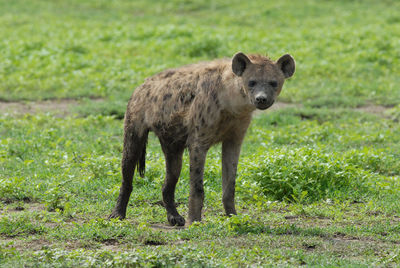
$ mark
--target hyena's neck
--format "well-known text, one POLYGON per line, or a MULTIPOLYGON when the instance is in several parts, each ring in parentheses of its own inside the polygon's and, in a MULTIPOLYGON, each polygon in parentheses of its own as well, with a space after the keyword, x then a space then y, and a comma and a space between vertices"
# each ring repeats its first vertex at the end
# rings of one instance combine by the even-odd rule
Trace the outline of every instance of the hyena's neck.
POLYGON ((241 78, 233 74, 231 70, 231 66, 229 66, 222 75, 222 84, 223 86, 220 92, 220 98, 222 102, 223 109, 232 113, 233 114, 251 114, 255 110, 255 106, 250 101, 249 95, 244 86, 241 78))

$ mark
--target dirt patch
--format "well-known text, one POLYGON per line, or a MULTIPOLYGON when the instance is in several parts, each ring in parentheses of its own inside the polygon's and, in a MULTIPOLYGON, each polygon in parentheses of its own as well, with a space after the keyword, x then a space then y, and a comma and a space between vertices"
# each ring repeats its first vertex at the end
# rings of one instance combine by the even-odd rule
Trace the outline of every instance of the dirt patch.
MULTIPOLYGON (((72 113, 74 107, 78 106, 82 102, 75 99, 61 99, 59 100, 33 101, 31 102, 10 102, 0 101, 0 114, 19 115, 27 114, 44 113, 51 113, 57 115, 55 116, 64 117, 72 113)), ((90 101, 98 102, 105 101, 100 98, 94 98, 90 101)))
POLYGON ((13 248, 17 250, 18 251, 23 252, 27 250, 28 249, 34 251, 41 250, 48 247, 52 245, 53 244, 49 241, 41 238, 35 239, 33 239, 29 241, 21 240, 13 238, 9 238, 1 237, 1 241, 0 246, 6 248, 13 248))
POLYGON ((309 217, 297 215, 286 215, 284 218, 286 223, 294 224, 295 225, 302 228, 318 227, 322 227, 325 228, 330 226, 333 224, 333 220, 329 218, 325 217, 309 217))
POLYGON ((179 230, 185 229, 185 226, 174 226, 159 224, 152 224, 150 227, 154 229, 159 230, 165 232, 169 232, 179 230))
POLYGON ((36 211, 36 212, 45 210, 46 209, 44 204, 38 203, 30 203, 29 205, 28 203, 28 207, 27 210, 32 211, 36 211))
POLYGON ((65 116, 71 112, 71 107, 78 105, 79 101, 72 99, 65 99, 61 100, 57 100, 32 102, 0 102, 0 113, 5 114, 15 115, 26 114, 33 114, 43 112, 45 113, 48 112, 54 113, 59 116, 65 116))
POLYGON ((26 203, 22 204, 16 203, 18 204, 11 204, 5 207, 1 208, 0 209, 0 218, 4 216, 16 213, 24 212, 28 211, 29 212, 39 212, 45 210, 45 205, 38 203, 26 203))
POLYGON ((385 116, 385 112, 393 107, 388 107, 380 105, 369 104, 369 105, 364 106, 355 108, 355 110, 367 113, 370 113, 375 114, 381 116, 385 116))
POLYGON ((127 248, 127 247, 125 244, 124 246, 116 244, 117 245, 111 244, 109 245, 105 245, 100 248, 104 251, 106 251, 119 252, 123 250, 126 250, 127 248))
MULTIPOLYGON (((394 107, 372 104, 367 104, 367 105, 359 107, 352 109, 354 110, 362 112, 367 113, 378 115, 384 117, 386 117, 386 111, 393 108, 394 107)), ((261 111, 257 110, 255 114, 257 115, 266 112, 274 111, 289 108, 302 108, 303 106, 302 104, 294 103, 289 103, 283 102, 277 101, 279 102, 274 103, 270 108, 264 111, 261 111)))

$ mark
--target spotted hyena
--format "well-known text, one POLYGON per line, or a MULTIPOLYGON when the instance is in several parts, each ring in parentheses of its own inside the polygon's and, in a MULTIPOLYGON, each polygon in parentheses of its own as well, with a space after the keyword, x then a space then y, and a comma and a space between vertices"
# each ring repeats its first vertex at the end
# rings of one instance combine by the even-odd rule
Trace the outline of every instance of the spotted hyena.
POLYGON ((153 131, 158 137, 165 157, 166 167, 166 175, 162 190, 163 202, 167 212, 167 218, 170 224, 181 226, 185 224, 185 219, 178 213, 174 199, 175 188, 180 175, 184 149, 188 147, 190 158, 190 188, 188 222, 200 221, 204 198, 203 177, 204 166, 207 152, 212 145, 222 142, 222 202, 227 215, 236 214, 234 201, 236 172, 242 142, 254 111, 258 109, 263 110, 271 106, 281 91, 285 79, 291 77, 295 70, 295 61, 289 54, 284 55, 275 62, 261 55, 246 55, 240 52, 235 54, 232 60, 226 59, 205 62, 167 70, 150 77, 134 91, 127 107, 124 124, 124 139, 122 163, 122 184, 117 202, 110 218, 125 218, 127 206, 132 189, 132 179, 136 168, 142 177, 145 171, 145 160, 147 139, 149 131, 153 131))

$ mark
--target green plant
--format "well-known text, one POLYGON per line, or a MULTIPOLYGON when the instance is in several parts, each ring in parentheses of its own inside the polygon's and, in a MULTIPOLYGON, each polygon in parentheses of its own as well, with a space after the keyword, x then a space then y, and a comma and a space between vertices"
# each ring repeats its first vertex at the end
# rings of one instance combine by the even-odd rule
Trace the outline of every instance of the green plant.
POLYGON ((265 195, 269 196, 275 200, 280 200, 293 201, 301 203, 313 202, 335 196, 337 192, 342 192, 351 193, 356 196, 358 192, 363 192, 368 191, 364 181, 368 178, 368 174, 354 166, 344 161, 337 156, 319 151, 311 148, 304 147, 299 149, 287 149, 275 150, 268 153, 263 157, 251 162, 245 174, 254 178, 261 186, 265 195))

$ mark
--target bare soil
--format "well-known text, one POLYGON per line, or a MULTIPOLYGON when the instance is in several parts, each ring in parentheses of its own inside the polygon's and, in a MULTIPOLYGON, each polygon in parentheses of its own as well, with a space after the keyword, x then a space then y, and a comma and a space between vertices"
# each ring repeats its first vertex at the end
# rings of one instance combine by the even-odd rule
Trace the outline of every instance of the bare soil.
POLYGON ((370 104, 368 105, 356 108, 355 110, 357 110, 363 112, 370 113, 382 116, 385 116, 385 111, 392 108, 393 107, 388 107, 380 105, 370 104))
POLYGON ((48 112, 54 113, 59 116, 66 116, 71 113, 71 108, 79 104, 78 100, 71 99, 63 99, 61 100, 35 101, 36 102, 8 102, 0 101, 0 113, 3 114, 7 113, 11 115, 32 114, 43 112, 45 113, 48 112))
POLYGON ((172 226, 164 224, 152 224, 150 227, 153 229, 163 231, 163 232, 167 232, 179 230, 185 229, 186 226, 172 226))
POLYGON ((25 211, 32 212, 39 212, 45 210, 45 205, 38 203, 25 203, 22 205, 12 206, 7 208, 7 209, 4 207, 0 207, 0 218, 14 213, 27 212, 25 211))
MULTIPOLYGON (((5 101, 0 101, 0 114, 20 115, 42 113, 51 113, 59 117, 65 117, 72 114, 74 110, 74 108, 82 103, 80 100, 74 99, 60 99, 56 100, 34 101, 13 101, 9 102, 5 101)), ((92 98, 91 101, 98 102, 105 101, 101 98, 92 98)))

